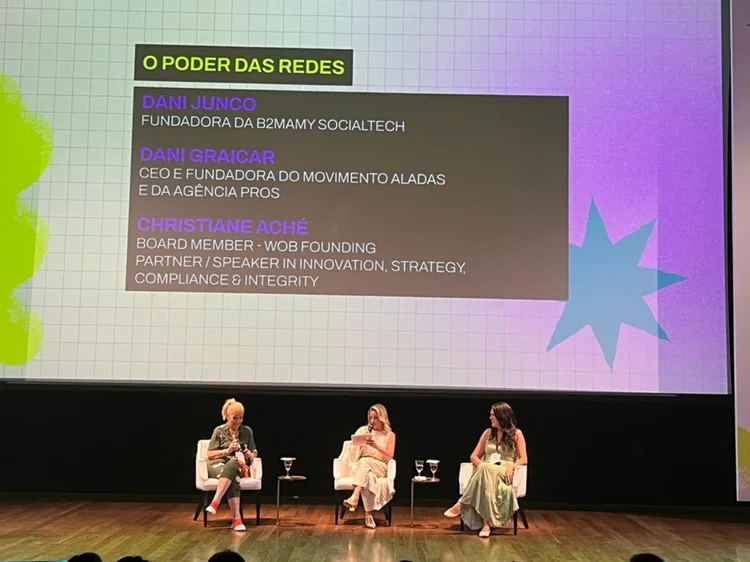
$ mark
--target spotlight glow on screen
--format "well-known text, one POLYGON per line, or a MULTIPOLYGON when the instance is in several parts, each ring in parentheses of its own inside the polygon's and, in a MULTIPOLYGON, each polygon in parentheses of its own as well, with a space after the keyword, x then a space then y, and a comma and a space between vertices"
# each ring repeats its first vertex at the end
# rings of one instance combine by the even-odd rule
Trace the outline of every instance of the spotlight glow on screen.
POLYGON ((537 2, 377 0, 232 2, 167 0, 14 2, 0 6, 0 120, 3 124, 0 191, 0 379, 204 383, 263 385, 719 394, 728 392, 725 275, 721 17, 719 0, 684 3, 542 0, 537 2))

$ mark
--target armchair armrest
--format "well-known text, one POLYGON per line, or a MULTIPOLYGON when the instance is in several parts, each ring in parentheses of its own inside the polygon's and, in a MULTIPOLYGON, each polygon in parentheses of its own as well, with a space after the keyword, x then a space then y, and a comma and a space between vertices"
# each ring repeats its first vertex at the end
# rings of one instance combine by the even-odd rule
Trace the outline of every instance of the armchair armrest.
POLYGON ((397 471, 397 464, 395 459, 391 459, 387 464, 387 479, 394 483, 396 477, 397 471))
POLYGON ((473 474, 474 468, 473 464, 469 462, 467 463, 465 462, 460 464, 459 479, 459 494, 463 494, 465 490, 467 484, 473 474))
POLYGON ((335 480, 338 480, 349 476, 349 463, 341 459, 333 459, 333 476, 335 480))
POLYGON ((514 473, 513 484, 516 494, 518 498, 524 497, 526 494, 527 485, 528 469, 528 465, 523 465, 521 466, 517 466, 514 473))
POLYGON ((263 470, 262 461, 260 457, 254 458, 250 467, 250 475, 252 479, 262 480, 263 470))
POLYGON ((207 449, 209 442, 208 440, 199 440, 197 444, 195 463, 195 483, 197 489, 202 489, 203 482, 208 479, 207 460, 207 449))
POLYGON ((349 472, 351 464, 351 461, 349 453, 349 448, 351 444, 351 441, 344 441, 343 443, 342 450, 338 458, 333 460, 333 476, 335 481, 349 476, 349 472))

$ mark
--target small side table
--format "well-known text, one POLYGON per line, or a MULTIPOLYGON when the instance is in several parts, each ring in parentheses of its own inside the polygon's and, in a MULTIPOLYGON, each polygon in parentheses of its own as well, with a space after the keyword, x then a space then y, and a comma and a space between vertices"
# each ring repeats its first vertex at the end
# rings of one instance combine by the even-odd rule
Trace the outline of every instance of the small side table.
POLYGON ((414 496, 415 484, 435 484, 440 482, 439 478, 428 477, 421 479, 414 476, 411 480, 411 513, 410 526, 414 527, 414 496))
POLYGON ((283 482, 295 482, 302 481, 306 480, 306 476, 296 475, 292 475, 288 476, 284 475, 278 477, 277 482, 277 500, 276 525, 279 525, 280 500, 280 496, 281 484, 283 482))

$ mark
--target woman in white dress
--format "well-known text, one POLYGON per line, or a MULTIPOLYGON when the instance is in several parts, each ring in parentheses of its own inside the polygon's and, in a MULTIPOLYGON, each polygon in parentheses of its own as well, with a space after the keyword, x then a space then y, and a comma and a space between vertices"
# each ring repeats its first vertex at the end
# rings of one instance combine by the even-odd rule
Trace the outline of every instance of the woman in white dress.
POLYGON ((358 446, 352 445, 349 450, 352 464, 350 468, 350 475, 353 481, 354 490, 351 496, 342 503, 351 511, 355 511, 361 497, 365 511, 365 525, 369 528, 375 528, 376 526, 372 513, 381 509, 391 500, 395 492, 387 478, 387 464, 395 455, 396 436, 391 428, 386 408, 381 404, 375 404, 368 410, 368 425, 360 427, 354 435, 367 435, 366 445, 358 446))

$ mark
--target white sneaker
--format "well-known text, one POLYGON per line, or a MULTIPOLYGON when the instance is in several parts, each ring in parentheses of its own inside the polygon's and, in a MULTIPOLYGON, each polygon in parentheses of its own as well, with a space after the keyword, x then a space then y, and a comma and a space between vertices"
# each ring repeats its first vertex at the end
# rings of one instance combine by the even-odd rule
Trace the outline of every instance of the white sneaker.
POLYGON ((211 505, 210 505, 204 510, 210 514, 215 515, 217 512, 216 508, 211 505))
POLYGON ((240 532, 246 531, 246 527, 242 521, 238 519, 239 520, 235 520, 232 524, 232 530, 240 532))

